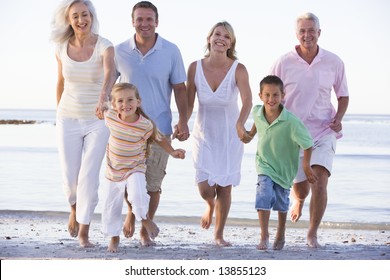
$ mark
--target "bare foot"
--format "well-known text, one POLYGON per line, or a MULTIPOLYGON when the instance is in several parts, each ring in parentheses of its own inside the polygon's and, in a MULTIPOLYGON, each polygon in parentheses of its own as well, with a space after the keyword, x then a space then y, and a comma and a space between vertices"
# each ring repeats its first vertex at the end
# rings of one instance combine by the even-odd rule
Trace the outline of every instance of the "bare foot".
POLYGON ((135 229, 135 217, 133 213, 129 211, 126 217, 123 227, 123 233, 126 238, 130 238, 134 235, 135 229))
POLYGON ((154 246, 157 244, 152 240, 150 239, 149 235, 145 229, 143 228, 142 227, 140 234, 140 242, 142 247, 147 247, 154 246))
POLYGON ((80 247, 85 248, 91 248, 95 246, 94 244, 89 241, 88 237, 86 238, 82 238, 84 237, 79 236, 79 241, 80 247))
POLYGON ((307 236, 307 243, 308 247, 318 249, 323 247, 318 243, 317 236, 311 236, 313 237, 307 236))
POLYGON ((145 229, 146 230, 148 235, 152 240, 156 238, 158 236, 159 230, 158 226, 151 220, 149 219, 145 219, 147 220, 142 220, 142 225, 145 229))
POLYGON ((290 210, 291 211, 290 216, 291 221, 295 223, 296 222, 298 221, 302 214, 303 204, 304 206, 304 200, 294 200, 294 202, 290 210))
POLYGON ((285 240, 283 239, 275 239, 274 243, 273 244, 273 249, 276 250, 282 250, 285 244, 285 240))
POLYGON ((107 249, 108 252, 115 253, 119 250, 118 249, 120 238, 119 236, 115 236, 113 237, 112 237, 107 249))
POLYGON ((79 228, 79 224, 76 220, 76 212, 72 210, 69 216, 68 227, 68 231, 71 237, 76 237, 78 236, 79 228))
POLYGON ((78 236, 80 247, 87 248, 94 247, 94 243, 93 245, 89 240, 89 225, 81 224, 78 236))
POLYGON ((226 241, 222 238, 216 238, 215 241, 216 245, 220 247, 231 247, 232 245, 231 243, 226 241))
POLYGON ((209 229, 212 223, 213 216, 214 210, 214 205, 210 205, 208 203, 205 211, 201 219, 201 227, 204 229, 209 229))
POLYGON ((259 250, 267 250, 269 245, 269 239, 261 239, 259 244, 255 247, 259 250))

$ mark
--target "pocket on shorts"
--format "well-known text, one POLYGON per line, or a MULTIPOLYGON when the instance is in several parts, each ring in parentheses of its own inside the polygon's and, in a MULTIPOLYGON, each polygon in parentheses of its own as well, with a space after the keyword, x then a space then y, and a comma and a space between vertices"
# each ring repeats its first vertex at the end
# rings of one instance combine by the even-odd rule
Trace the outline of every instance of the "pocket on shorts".
POLYGON ((161 191, 161 187, 164 176, 165 178, 166 172, 166 168, 169 155, 169 154, 166 153, 161 151, 154 151, 148 159, 146 163, 147 166, 145 176, 146 176, 147 186, 148 191, 156 192, 157 191, 161 191))

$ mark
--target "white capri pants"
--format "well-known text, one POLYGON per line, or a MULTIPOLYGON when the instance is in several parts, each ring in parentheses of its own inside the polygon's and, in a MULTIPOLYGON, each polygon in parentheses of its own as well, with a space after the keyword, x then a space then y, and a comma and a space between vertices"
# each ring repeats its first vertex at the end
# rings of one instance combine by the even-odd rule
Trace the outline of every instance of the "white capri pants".
POLYGON ((147 213, 148 213, 150 197, 147 192, 145 174, 140 172, 137 172, 130 175, 126 180, 119 182, 113 182, 106 179, 103 185, 104 198, 102 214, 102 230, 105 235, 110 237, 119 236, 122 228, 122 212, 125 189, 127 189, 128 196, 128 200, 132 205, 132 211, 137 221, 139 221, 147 219, 147 213))
POLYGON ((56 125, 59 156, 61 164, 63 177, 63 189, 68 201, 71 206, 76 203, 76 220, 81 224, 90 224, 94 211, 98 201, 98 196, 99 178, 101 166, 105 153, 109 135, 109 131, 105 124, 104 120, 84 120, 61 118, 57 118, 56 125))

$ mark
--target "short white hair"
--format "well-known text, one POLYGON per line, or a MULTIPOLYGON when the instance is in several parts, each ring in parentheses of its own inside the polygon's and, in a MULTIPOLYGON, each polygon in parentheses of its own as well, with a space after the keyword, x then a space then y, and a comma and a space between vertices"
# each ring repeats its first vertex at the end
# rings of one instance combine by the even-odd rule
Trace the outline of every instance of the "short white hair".
POLYGON ((297 17, 296 22, 296 26, 298 29, 299 22, 302 20, 312 20, 315 24, 315 26, 319 31, 320 27, 320 23, 319 19, 315 14, 308 12, 305 13, 297 17))

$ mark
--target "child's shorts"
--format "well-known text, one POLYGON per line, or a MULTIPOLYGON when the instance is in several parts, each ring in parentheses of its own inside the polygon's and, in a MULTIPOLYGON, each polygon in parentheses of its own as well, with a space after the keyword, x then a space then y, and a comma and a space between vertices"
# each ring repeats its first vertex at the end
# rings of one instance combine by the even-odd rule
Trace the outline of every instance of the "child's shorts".
POLYGON ((258 210, 270 210, 272 209, 276 211, 287 212, 289 208, 290 198, 289 200, 290 189, 286 189, 282 187, 276 183, 269 177, 265 175, 258 175, 258 179, 256 195, 256 199, 255 208, 258 210))

